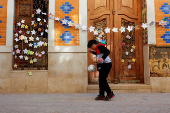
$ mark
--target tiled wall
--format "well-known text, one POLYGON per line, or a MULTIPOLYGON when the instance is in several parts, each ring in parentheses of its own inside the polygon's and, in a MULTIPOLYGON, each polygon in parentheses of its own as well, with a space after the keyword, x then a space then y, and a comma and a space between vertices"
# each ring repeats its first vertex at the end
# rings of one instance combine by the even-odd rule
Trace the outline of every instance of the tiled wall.
POLYGON ((170 0, 155 0, 155 21, 159 21, 163 20, 163 19, 167 21, 167 25, 163 26, 164 27, 160 26, 157 22, 156 27, 156 45, 161 46, 170 46, 170 0))
POLYGON ((74 26, 68 26, 68 23, 64 25, 63 25, 61 20, 65 19, 66 20, 69 22, 70 21, 75 24, 79 22, 79 0, 56 0, 55 3, 55 17, 59 17, 60 19, 60 21, 55 20, 55 46, 74 46, 79 45, 79 31, 77 28, 76 30, 74 26))
POLYGON ((6 45, 6 30, 7 16, 7 0, 0 0, 0 46, 2 46, 6 45))

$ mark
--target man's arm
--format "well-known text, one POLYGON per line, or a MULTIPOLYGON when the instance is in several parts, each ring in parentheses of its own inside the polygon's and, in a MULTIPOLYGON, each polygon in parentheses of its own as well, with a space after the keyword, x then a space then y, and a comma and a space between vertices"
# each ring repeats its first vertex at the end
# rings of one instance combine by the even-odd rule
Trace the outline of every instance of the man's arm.
POLYGON ((98 47, 98 48, 100 52, 104 54, 102 57, 104 61, 105 59, 110 53, 110 51, 105 47, 101 45, 98 47))

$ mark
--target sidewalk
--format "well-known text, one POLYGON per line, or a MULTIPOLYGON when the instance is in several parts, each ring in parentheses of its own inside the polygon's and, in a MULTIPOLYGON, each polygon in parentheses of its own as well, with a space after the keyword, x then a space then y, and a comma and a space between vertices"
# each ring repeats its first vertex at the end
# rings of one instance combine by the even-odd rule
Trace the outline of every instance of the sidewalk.
POLYGON ((97 95, 98 94, 90 93, 86 93, 82 94, 76 93, 78 94, 0 94, 0 113, 170 113, 170 93, 118 93, 114 94, 116 95, 113 99, 109 101, 105 101, 101 100, 99 101, 95 101, 94 99, 97 95))

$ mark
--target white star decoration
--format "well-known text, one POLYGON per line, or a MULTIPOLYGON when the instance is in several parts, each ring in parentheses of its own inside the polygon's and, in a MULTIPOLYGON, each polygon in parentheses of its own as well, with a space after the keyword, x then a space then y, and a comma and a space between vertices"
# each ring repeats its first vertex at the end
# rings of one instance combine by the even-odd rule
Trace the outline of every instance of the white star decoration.
POLYGON ((15 41, 18 42, 20 40, 17 38, 15 38, 15 41))
POLYGON ((29 31, 25 32, 28 34, 31 32, 29 31))
POLYGON ((47 14, 42 12, 42 14, 46 15, 47 14))
POLYGON ((128 26, 127 30, 130 32, 132 31, 134 27, 132 26, 128 26))
POLYGON ((118 28, 115 28, 115 27, 111 30, 114 32, 118 32, 118 28))
POLYGON ((73 24, 70 20, 68 23, 68 26, 73 26, 73 24))
POLYGON ((61 19, 58 17, 56 17, 55 20, 59 21, 61 19))
POLYGON ((37 59, 35 58, 32 60, 35 62, 37 62, 37 59))
POLYGON ((63 19, 62 22, 62 24, 67 24, 67 20, 63 19))
POLYGON ((73 26, 75 26, 75 29, 80 29, 80 25, 77 23, 73 26))
POLYGON ((94 32, 94 35, 98 35, 98 31, 96 29, 94 32))
POLYGON ((34 25, 34 21, 31 21, 31 25, 34 25))
POLYGON ((128 68, 129 69, 131 69, 131 65, 129 63, 128 68))
POLYGON ((83 31, 86 31, 87 30, 87 26, 85 25, 83 25, 82 28, 83 31))
POLYGON ((107 27, 105 30, 106 33, 110 33, 110 28, 107 27))
POLYGON ((18 45, 13 46, 15 47, 16 50, 18 47, 18 45))
POLYGON ((15 37, 18 37, 18 33, 17 34, 16 32, 15 37))
POLYGON ((45 43, 41 41, 36 44, 39 46, 41 46, 45 43))
POLYGON ((33 44, 31 43, 30 42, 29 47, 32 47, 33 44))
POLYGON ((25 23, 25 20, 22 20, 21 23, 25 23))
POLYGON ((38 52, 36 52, 35 55, 38 56, 38 52))
POLYGON ((41 36, 43 36, 44 32, 41 32, 41 36))
POLYGON ((91 28, 87 28, 90 30, 91 33, 93 31, 94 32, 95 27, 91 26, 89 27, 91 28))
POLYGON ((32 36, 33 35, 37 34, 35 32, 35 30, 31 31, 32 32, 32 36))
POLYGON ((148 27, 147 24, 148 23, 142 23, 142 26, 141 27, 145 29, 148 27))
POLYGON ((28 50, 26 49, 23 50, 25 55, 26 53, 27 55, 28 50))
POLYGON ((28 43, 28 40, 25 40, 25 43, 28 43))
POLYGON ((19 59, 23 59, 23 55, 18 56, 21 58, 19 59))
POLYGON ((48 33, 48 29, 44 29, 46 30, 44 31, 48 33))
POLYGON ((15 55, 15 52, 12 52, 13 55, 15 55))
POLYGON ((39 41, 39 37, 37 37, 36 40, 39 41))
POLYGON ((28 37, 25 36, 25 39, 26 41, 28 37))
POLYGON ((21 23, 19 22, 18 21, 17 26, 21 26, 21 23))
POLYGON ((41 10, 39 9, 37 9, 36 12, 36 14, 40 14, 41 10))
POLYGON ((41 21, 41 18, 37 18, 37 21, 41 21))
POLYGON ((122 32, 120 33, 125 32, 125 27, 120 26, 122 27, 120 29, 118 29, 122 32))
POLYGON ((44 56, 45 52, 44 51, 41 52, 44 56))
POLYGON ((45 22, 46 22, 45 18, 44 21, 45 22))

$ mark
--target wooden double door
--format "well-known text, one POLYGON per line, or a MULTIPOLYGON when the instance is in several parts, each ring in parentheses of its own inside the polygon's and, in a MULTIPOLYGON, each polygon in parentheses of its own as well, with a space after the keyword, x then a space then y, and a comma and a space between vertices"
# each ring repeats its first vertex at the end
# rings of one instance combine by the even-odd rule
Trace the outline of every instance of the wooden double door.
MULTIPOLYGON (((97 35, 101 35, 104 40, 105 38, 107 47, 111 52, 110 57, 112 61, 112 68, 109 74, 108 78, 108 82, 115 83, 143 83, 144 81, 143 70, 143 53, 142 32, 142 28, 137 25, 142 25, 142 15, 141 0, 88 0, 88 18, 88 27, 92 26, 96 28, 98 30, 104 30, 106 27, 111 28, 110 33, 101 32, 97 35), (136 28, 129 32, 128 27, 128 26, 133 26, 136 28), (121 33, 120 29, 121 27, 125 27, 125 32, 121 33), (114 32, 112 31, 113 27, 118 28, 118 32, 114 32)), ((98 79, 98 72, 96 71, 92 73, 88 72, 89 83, 97 83, 98 79)), ((92 64, 96 65, 96 60, 97 60, 96 56, 92 55, 93 54, 88 53, 88 65, 92 64)), ((98 36, 88 30, 88 40, 94 39, 98 36)))

